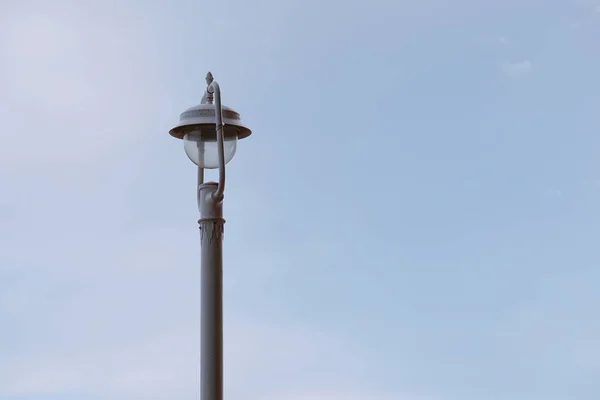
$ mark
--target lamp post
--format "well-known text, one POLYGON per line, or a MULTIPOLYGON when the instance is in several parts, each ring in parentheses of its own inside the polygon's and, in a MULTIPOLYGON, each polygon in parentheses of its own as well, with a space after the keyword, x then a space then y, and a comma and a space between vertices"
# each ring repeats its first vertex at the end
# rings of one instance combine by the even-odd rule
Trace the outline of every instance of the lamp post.
POLYGON ((232 109, 222 105, 220 87, 209 72, 206 78, 207 88, 200 104, 188 109, 181 114, 179 124, 169 132, 171 136, 183 140, 185 152, 192 162, 198 166, 197 198, 200 217, 199 221, 201 241, 201 373, 200 381, 201 400, 223 400, 223 300, 222 277, 222 242, 225 222, 222 212, 225 184, 225 166, 233 157, 236 151, 238 139, 247 138, 252 132, 242 124, 238 113, 232 109), (204 182, 204 169, 215 169, 219 169, 218 182, 204 182))

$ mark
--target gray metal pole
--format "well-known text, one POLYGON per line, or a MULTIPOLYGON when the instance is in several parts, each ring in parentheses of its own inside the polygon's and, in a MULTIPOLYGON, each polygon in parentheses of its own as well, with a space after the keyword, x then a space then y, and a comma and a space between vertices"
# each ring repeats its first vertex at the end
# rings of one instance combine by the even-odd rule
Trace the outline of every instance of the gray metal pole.
POLYGON ((223 310, 222 259, 222 243, 225 221, 222 214, 222 198, 214 198, 219 186, 216 182, 207 182, 200 185, 198 189, 199 205, 201 217, 199 221, 201 237, 201 377, 200 382, 201 400, 223 400, 223 310))
MULTIPOLYGON (((200 105, 192 107, 181 114, 179 122, 169 133, 173 137, 184 140, 185 150, 189 157, 198 167, 198 184, 197 188, 198 204, 201 217, 199 221, 201 236, 201 367, 200 388, 201 400, 223 400, 223 326, 222 245, 224 222, 222 211, 226 175, 225 170, 226 160, 224 148, 224 122, 229 125, 229 133, 237 135, 237 139, 243 139, 253 133, 239 121, 239 114, 231 109, 227 109, 228 117, 224 119, 220 87, 209 71, 206 77, 207 87, 200 105), (192 131, 207 129, 212 130, 213 123, 215 127, 218 161, 218 182, 204 182, 204 169, 207 165, 202 157, 203 153, 193 154, 194 148, 189 146, 189 140, 205 140, 187 135, 192 131)), ((198 143, 198 151, 204 151, 205 147, 198 143)))

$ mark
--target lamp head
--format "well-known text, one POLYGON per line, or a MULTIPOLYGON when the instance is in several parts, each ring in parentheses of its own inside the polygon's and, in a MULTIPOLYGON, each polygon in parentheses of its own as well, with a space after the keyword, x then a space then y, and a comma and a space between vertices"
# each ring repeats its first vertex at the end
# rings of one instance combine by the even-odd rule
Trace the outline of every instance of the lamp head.
MULTIPOLYGON (((184 146, 186 153, 192 162, 202 168, 211 169, 218 168, 218 152, 216 128, 216 109, 214 104, 200 104, 184 111, 180 116, 180 123, 169 131, 170 135, 176 138, 184 140, 184 146)), ((243 139, 251 135, 251 130, 241 123, 240 116, 234 109, 222 105, 224 150, 226 163, 232 159, 235 153, 238 139, 243 139)))

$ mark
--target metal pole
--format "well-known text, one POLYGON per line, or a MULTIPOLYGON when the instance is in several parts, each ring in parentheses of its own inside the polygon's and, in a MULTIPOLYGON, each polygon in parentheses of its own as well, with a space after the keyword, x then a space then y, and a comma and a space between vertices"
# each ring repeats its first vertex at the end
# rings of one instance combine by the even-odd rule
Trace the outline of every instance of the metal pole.
MULTIPOLYGON (((187 136, 191 131, 200 131, 211 136, 213 123, 215 128, 218 160, 218 182, 204 182, 204 172, 205 160, 197 160, 190 152, 189 143, 186 141, 186 153, 198 167, 197 200, 201 218, 199 220, 201 239, 201 334, 200 342, 201 354, 200 368, 201 400, 223 400, 223 300, 222 245, 224 222, 222 211, 226 173, 225 168, 226 160, 224 148, 224 121, 220 87, 209 71, 206 77, 207 87, 200 105, 192 107, 181 114, 179 124, 169 131, 170 135, 184 141, 195 140, 213 140, 202 136, 191 138, 187 136), (214 111, 214 120, 211 118, 214 111)), ((240 123, 238 113, 230 109, 227 121, 232 127, 227 132, 240 138, 246 138, 252 131, 240 123)), ((206 150, 205 143, 198 143, 198 159, 205 154, 199 153, 206 150)))
POLYGON ((200 382, 201 400, 223 400, 223 323, 222 242, 225 222, 222 212, 222 197, 215 195, 219 185, 215 182, 208 182, 200 185, 198 189, 198 198, 201 217, 199 221, 201 237, 201 377, 200 382))
POLYGON ((201 217, 199 221, 201 236, 201 371, 200 387, 201 400, 223 400, 223 323, 222 244, 225 222, 222 211, 225 180, 225 165, 222 109, 220 88, 210 72, 206 76, 207 89, 201 103, 212 104, 215 100, 215 124, 217 140, 219 161, 219 182, 203 182, 204 176, 203 169, 199 168, 198 173, 198 204, 201 217))

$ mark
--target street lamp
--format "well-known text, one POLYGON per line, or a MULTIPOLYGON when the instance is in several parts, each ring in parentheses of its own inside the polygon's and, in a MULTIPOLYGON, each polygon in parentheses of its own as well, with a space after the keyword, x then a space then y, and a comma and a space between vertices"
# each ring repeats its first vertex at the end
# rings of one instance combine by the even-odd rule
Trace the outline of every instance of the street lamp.
POLYGON ((198 166, 197 202, 200 213, 201 251, 201 375, 200 383, 201 391, 201 400, 223 400, 223 316, 222 261, 222 242, 225 222, 222 213, 225 183, 225 166, 235 155, 238 140, 249 136, 252 131, 241 123, 240 115, 232 109, 222 105, 220 87, 209 72, 206 78, 207 88, 200 104, 188 109, 181 114, 179 124, 169 131, 170 135, 184 141, 185 152, 192 162, 198 166), (204 169, 220 169, 218 182, 204 182, 204 169))

